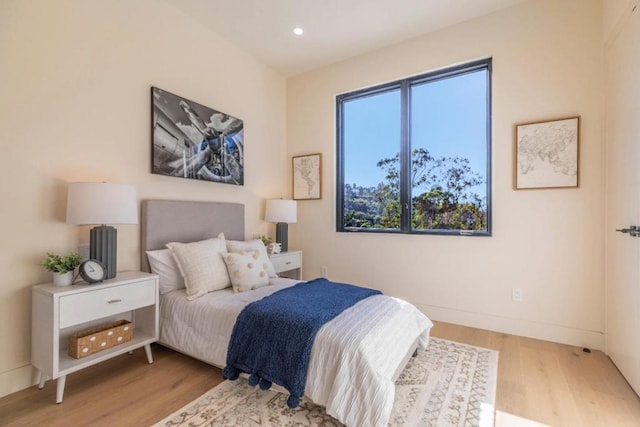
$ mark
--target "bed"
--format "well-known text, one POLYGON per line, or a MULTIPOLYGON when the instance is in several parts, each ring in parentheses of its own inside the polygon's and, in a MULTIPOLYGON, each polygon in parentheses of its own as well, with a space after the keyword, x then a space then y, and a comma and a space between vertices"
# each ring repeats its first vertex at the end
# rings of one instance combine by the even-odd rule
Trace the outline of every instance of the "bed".
MULTIPOLYGON (((317 334, 313 343, 304 394, 315 403, 324 406, 329 414, 349 426, 363 425, 380 426, 388 424, 395 393, 394 382, 418 346, 426 348, 432 323, 410 303, 394 298, 379 295, 367 298, 355 304, 324 325, 317 334)), ((220 368, 225 368, 229 340, 237 317, 247 304, 261 299, 279 290, 293 286, 300 281, 284 278, 272 279, 270 285, 246 292, 234 293, 231 288, 210 292, 196 299, 188 300, 184 289, 173 290, 160 295, 160 344, 220 368)), ((144 271, 151 271, 145 251, 162 250, 168 242, 194 242, 214 237, 221 233, 230 240, 244 240, 244 205, 232 203, 144 200, 141 209, 141 266, 144 271)))

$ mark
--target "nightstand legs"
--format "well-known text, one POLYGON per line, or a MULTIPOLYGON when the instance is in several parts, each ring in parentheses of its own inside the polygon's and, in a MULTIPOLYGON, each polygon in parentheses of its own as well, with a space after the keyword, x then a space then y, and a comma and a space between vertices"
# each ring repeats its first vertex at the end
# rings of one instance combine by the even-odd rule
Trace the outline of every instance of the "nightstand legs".
MULTIPOLYGON (((66 375, 58 378, 56 386, 56 403, 61 403, 63 399, 64 391, 66 380, 66 375)), ((37 375, 38 387, 39 389, 43 389, 46 381, 47 377, 44 372, 38 369, 37 375)))
POLYGON ((46 376, 42 371, 38 369, 37 372, 38 389, 43 389, 46 381, 46 376))
POLYGON ((64 376, 60 376, 57 380, 56 401, 56 403, 61 403, 63 399, 64 390, 66 381, 66 375, 64 376))
POLYGON ((148 344, 144 346, 144 347, 147 358, 149 364, 152 364, 153 362, 153 358, 151 350, 150 344, 148 344))
MULTIPOLYGON (((66 375, 61 376, 57 379, 56 390, 56 403, 60 404, 63 400, 64 392, 66 381, 66 375)), ((47 377, 42 371, 38 369, 37 374, 38 388, 43 390, 47 377)), ((153 358, 150 344, 146 344, 144 348, 149 365, 153 363, 153 358)))

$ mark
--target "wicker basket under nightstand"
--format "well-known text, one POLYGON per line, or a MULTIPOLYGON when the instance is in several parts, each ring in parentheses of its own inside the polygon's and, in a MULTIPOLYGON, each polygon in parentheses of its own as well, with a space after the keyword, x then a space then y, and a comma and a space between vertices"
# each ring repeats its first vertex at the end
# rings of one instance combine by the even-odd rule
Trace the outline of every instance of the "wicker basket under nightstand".
POLYGON ((133 337, 133 325, 130 321, 124 320, 114 322, 89 329, 74 334, 69 337, 69 355, 77 359, 88 356, 95 353, 130 341, 133 337))

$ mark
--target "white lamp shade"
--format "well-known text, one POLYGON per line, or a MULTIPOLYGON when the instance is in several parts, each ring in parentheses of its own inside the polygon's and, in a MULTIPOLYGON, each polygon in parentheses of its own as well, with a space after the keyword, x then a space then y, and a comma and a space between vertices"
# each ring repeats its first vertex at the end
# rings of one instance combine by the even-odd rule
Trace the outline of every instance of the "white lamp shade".
POLYGON ((135 189, 132 185, 104 183, 70 183, 68 188, 67 211, 66 223, 71 224, 85 225, 102 224, 138 224, 137 200, 135 189))
POLYGON ((272 199, 274 200, 267 200, 266 204, 265 221, 275 223, 296 223, 297 219, 297 205, 296 201, 292 200, 272 199))

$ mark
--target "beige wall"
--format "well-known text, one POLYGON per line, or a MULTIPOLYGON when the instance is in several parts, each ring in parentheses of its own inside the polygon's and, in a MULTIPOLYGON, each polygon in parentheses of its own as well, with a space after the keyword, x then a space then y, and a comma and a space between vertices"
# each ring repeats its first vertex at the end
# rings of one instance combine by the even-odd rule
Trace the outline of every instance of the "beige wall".
POLYGON ((603 32, 603 38, 606 44, 611 42, 612 38, 616 37, 624 26, 625 26, 631 11, 635 5, 639 4, 638 0, 603 0, 602 6, 603 32))
MULTIPOLYGON (((0 396, 27 386, 31 383, 30 348, 31 285, 50 280, 50 275, 38 266, 47 251, 64 252, 77 249, 77 244, 88 241, 87 230, 64 224, 67 181, 103 181, 134 184, 139 197, 243 202, 246 207, 246 232, 249 237, 254 233, 274 232, 260 218, 264 198, 289 195, 285 140, 285 79, 182 14, 164 1, 142 0, 79 1, 39 1, 3 0, 0 4, 0 144, 3 162, 0 190, 2 201, 0 219, 0 396), (150 175, 150 87, 154 85, 245 120, 246 166, 244 187, 150 175)), ((139 226, 119 226, 118 269, 122 270, 139 268, 139 226)))
POLYGON ((323 172, 323 200, 299 202, 298 223, 291 227, 291 246, 304 249, 306 279, 320 274, 320 266, 328 266, 329 278, 367 285, 409 300, 434 319, 601 349, 604 325, 602 82, 603 72, 602 21, 599 0, 535 0, 419 38, 292 78, 287 81, 287 135, 289 156, 322 151, 325 162, 323 172), (487 56, 493 57, 493 158, 493 237, 410 236, 336 233, 334 221, 335 95, 341 93, 487 56), (581 115, 580 189, 514 191, 512 187, 514 123, 565 117, 581 115), (521 287, 524 292, 524 302, 511 301, 511 287, 521 287))

